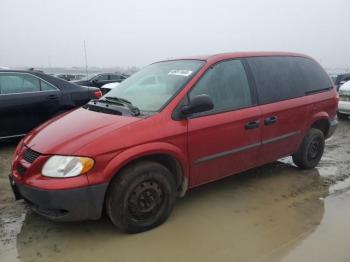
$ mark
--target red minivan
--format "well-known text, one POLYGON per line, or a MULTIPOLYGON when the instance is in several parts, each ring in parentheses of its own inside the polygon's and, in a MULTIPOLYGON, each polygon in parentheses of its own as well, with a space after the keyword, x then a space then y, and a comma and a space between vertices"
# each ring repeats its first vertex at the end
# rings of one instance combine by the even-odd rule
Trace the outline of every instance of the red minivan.
POLYGON ((301 168, 313 168, 318 164, 322 156, 326 139, 332 135, 337 125, 336 117, 338 98, 332 82, 320 65, 311 58, 301 54, 274 52, 253 52, 249 53, 230 53, 157 62, 146 67, 123 82, 100 99, 91 101, 83 107, 52 119, 29 133, 18 145, 13 160, 10 181, 17 200, 23 198, 38 214, 57 221, 69 221, 100 218, 104 208, 113 223, 125 232, 133 233, 148 230, 161 224, 166 220, 173 208, 177 197, 184 196, 186 191, 194 187, 272 162, 286 156, 292 156, 295 164, 301 168))

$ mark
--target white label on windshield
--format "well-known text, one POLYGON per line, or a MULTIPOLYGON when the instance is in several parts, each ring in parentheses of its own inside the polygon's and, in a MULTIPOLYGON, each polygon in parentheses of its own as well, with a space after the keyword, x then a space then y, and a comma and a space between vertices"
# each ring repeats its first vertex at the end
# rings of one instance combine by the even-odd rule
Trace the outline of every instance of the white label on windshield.
POLYGON ((192 74, 193 71, 187 70, 172 70, 167 74, 170 75, 174 75, 183 76, 187 77, 192 74))

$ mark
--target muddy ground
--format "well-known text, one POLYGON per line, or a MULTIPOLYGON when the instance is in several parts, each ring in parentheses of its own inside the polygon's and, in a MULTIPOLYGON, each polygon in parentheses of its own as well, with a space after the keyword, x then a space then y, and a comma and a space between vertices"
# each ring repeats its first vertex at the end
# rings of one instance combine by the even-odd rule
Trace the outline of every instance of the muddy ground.
POLYGON ((54 223, 42 218, 29 210, 22 201, 14 202, 7 178, 10 168, 10 162, 15 147, 14 143, 0 144, 0 261, 134 261, 160 262, 169 261, 344 261, 350 261, 350 163, 350 121, 342 121, 332 139, 328 140, 325 154, 317 169, 304 171, 292 166, 290 158, 229 178, 195 189, 178 201, 173 213, 165 224, 149 232, 133 235, 121 234, 104 216, 101 220, 76 223, 54 223))

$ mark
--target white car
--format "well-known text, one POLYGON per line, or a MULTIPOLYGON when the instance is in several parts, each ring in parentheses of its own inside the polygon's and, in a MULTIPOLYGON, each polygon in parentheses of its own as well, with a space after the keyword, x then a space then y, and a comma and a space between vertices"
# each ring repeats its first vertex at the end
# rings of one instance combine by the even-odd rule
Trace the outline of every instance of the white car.
POLYGON ((100 89, 103 95, 107 93, 118 86, 121 83, 117 82, 113 82, 113 83, 106 84, 100 87, 100 89))
POLYGON ((350 115, 350 81, 348 81, 342 85, 339 90, 339 96, 338 113, 338 118, 341 119, 347 119, 350 115))

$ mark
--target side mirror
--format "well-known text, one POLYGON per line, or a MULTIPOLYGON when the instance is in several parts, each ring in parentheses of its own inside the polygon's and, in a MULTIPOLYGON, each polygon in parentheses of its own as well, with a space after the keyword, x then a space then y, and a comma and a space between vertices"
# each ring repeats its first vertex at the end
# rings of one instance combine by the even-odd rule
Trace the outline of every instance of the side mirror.
POLYGON ((190 114, 203 112, 211 110, 214 108, 214 105, 212 100, 208 95, 204 94, 200 95, 195 96, 193 99, 192 98, 189 105, 184 105, 181 109, 181 113, 184 115, 188 115, 190 114))
POLYGON ((98 79, 94 79, 93 81, 92 79, 92 83, 97 83, 98 81, 98 79))

